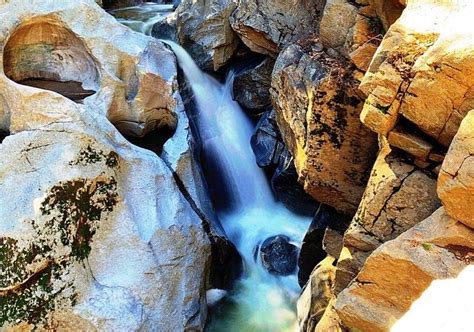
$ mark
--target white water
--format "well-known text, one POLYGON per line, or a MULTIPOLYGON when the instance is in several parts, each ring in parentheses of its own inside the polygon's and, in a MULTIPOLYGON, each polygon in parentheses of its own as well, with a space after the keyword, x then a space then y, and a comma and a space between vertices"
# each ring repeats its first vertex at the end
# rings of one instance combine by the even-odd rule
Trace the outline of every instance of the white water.
POLYGON ((309 219, 294 215, 274 200, 271 190, 264 172, 256 165, 255 158, 250 145, 250 139, 253 132, 253 126, 241 108, 231 97, 232 73, 223 85, 200 70, 186 51, 180 46, 171 42, 165 42, 171 46, 192 89, 198 110, 197 125, 206 154, 217 164, 224 180, 221 185, 229 188, 231 210, 216 211, 229 238, 236 246, 243 257, 246 269, 245 276, 239 282, 233 299, 234 305, 224 316, 211 324, 210 330, 221 331, 244 331, 248 329, 255 331, 297 331, 294 303, 300 291, 295 274, 287 277, 277 277, 270 274, 253 259, 253 251, 255 247, 269 237, 281 234, 288 236, 294 244, 301 242, 309 223, 309 219))
POLYGON ((173 4, 167 4, 145 3, 139 6, 129 7, 112 10, 109 13, 116 17, 118 21, 134 30, 149 36, 153 27, 159 20, 173 12, 173 4))
MULTIPOLYGON (((254 128, 239 105, 232 100, 231 91, 233 77, 232 72, 223 84, 201 71, 187 52, 178 44, 166 41, 174 51, 185 76, 191 87, 197 107, 196 125, 202 142, 206 163, 216 165, 221 181, 219 187, 226 188, 227 208, 216 212, 229 239, 235 244, 243 259, 245 268, 244 276, 237 283, 235 290, 220 312, 212 317, 209 331, 247 331, 258 332, 297 331, 296 308, 296 300, 300 291, 296 274, 284 277, 270 275, 253 257, 253 249, 269 237, 282 234, 288 236, 293 244, 300 245, 311 219, 295 215, 275 201, 265 174, 256 164, 254 155, 250 145, 250 139, 254 128)), ((123 23, 141 32, 146 33, 151 31, 151 26, 145 29, 133 24, 129 24, 130 20, 122 19, 123 23)))

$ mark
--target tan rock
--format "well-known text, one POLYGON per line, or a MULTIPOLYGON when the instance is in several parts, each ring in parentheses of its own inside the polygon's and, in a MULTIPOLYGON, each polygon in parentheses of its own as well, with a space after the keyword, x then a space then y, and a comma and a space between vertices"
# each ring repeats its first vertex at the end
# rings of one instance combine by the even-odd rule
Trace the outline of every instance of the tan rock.
POLYGON ((330 301, 333 297, 332 289, 335 276, 335 267, 333 264, 336 258, 329 256, 318 264, 313 271, 309 280, 305 286, 299 299, 297 305, 298 316, 300 331, 306 331, 310 332, 314 331, 318 322, 323 315, 330 301))
POLYGON ((317 325, 314 331, 317 332, 343 332, 344 328, 342 327, 341 322, 337 313, 334 307, 336 300, 334 296, 329 303, 323 315, 317 325))
POLYGON ((238 2, 238 6, 232 16, 231 21, 232 26, 243 42, 247 46, 254 52, 265 54, 276 57, 278 53, 293 42, 300 38, 317 33, 321 14, 326 1, 318 0, 313 1, 299 0, 292 1, 280 0, 268 0, 264 1, 252 0, 243 0, 238 2))
POLYGON ((418 136, 413 134, 406 131, 401 131, 395 129, 389 133, 388 138, 388 143, 392 146, 396 147, 403 150, 413 156, 422 160, 426 160, 430 153, 433 148, 432 144, 424 140, 418 136))
POLYGON ((469 14, 474 8, 474 3, 469 1, 412 0, 408 2, 407 6, 399 20, 391 26, 380 46, 361 85, 361 89, 368 95, 368 102, 363 112, 362 121, 373 130, 384 135, 394 126, 394 119, 400 114, 416 125, 423 131, 443 145, 448 146, 455 134, 463 117, 474 107, 474 94, 471 88, 473 75, 474 23, 469 14), (388 110, 391 117, 387 119, 378 113, 378 109, 388 110), (383 95, 376 91, 381 88, 385 89, 383 95))
POLYGON ((330 228, 326 228, 323 239, 323 248, 328 254, 329 255, 333 257, 339 257, 340 254, 343 247, 343 235, 339 232, 330 228))
POLYGON ((329 57, 322 49, 321 44, 308 40, 291 46, 281 53, 275 65, 273 74, 271 94, 276 111, 278 124, 285 142, 294 157, 300 183, 304 185, 305 190, 317 200, 346 213, 355 213, 365 187, 368 171, 372 164, 377 145, 376 137, 360 123, 359 116, 363 103, 357 91, 358 82, 353 73, 353 68, 348 63, 329 57))
POLYGON ((474 229, 474 111, 470 111, 462 123, 451 145, 444 161, 439 175, 438 184, 438 194, 448 214, 468 226, 474 229))
POLYGON ((382 148, 372 170, 369 181, 358 210, 344 236, 344 249, 338 262, 338 266, 336 286, 337 290, 341 290, 355 277, 362 267, 365 259, 369 254, 383 243, 393 239, 419 222, 431 215, 440 205, 436 195, 436 180, 430 175, 405 162, 396 152, 392 152, 386 141, 382 139, 382 148))
POLYGON ((367 260, 362 270, 352 284, 338 295, 335 308, 344 325, 351 328, 369 332, 378 331, 389 331, 391 326, 409 309, 412 304, 434 280, 441 279, 454 278, 471 262, 474 255, 474 233, 471 229, 452 219, 441 208, 428 218, 396 239, 386 243, 374 252, 367 260))

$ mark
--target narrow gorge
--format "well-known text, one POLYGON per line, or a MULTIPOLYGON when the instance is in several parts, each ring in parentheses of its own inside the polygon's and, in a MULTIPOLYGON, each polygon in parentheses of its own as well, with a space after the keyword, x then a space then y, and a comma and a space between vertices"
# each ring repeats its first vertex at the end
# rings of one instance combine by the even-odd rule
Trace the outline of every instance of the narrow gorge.
POLYGON ((470 96, 474 65, 474 22, 470 17, 474 4, 467 0, 163 0, 0 0, 2 58, 0 62, 0 317, 0 331, 66 331, 353 332, 470 331, 473 312, 468 299, 474 290, 474 158, 474 99, 470 96))

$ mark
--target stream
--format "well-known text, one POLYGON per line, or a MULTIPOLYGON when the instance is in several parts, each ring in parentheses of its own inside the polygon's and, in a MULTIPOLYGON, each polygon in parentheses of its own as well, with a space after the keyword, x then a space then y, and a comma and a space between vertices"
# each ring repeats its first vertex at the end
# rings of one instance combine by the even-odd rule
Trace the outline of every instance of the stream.
MULTIPOLYGON (((208 183, 211 189, 222 193, 226 199, 226 207, 216 205, 218 217, 228 237, 239 250, 245 265, 243 276, 237 281, 232 292, 211 311, 207 331, 250 331, 254 332, 281 331, 297 331, 296 304, 300 291, 295 270, 289 275, 275 275, 268 272, 263 266, 260 255, 255 253, 266 239, 279 235, 286 236, 291 244, 299 247, 311 220, 309 218, 296 215, 289 211, 275 199, 264 171, 257 166, 250 142, 255 127, 240 106, 232 98, 233 71, 228 72, 226 82, 221 82, 201 71, 192 58, 179 44, 164 40, 176 54, 178 62, 193 93, 196 106, 193 116, 203 147, 203 165, 213 168, 206 171, 208 183)), ((141 33, 150 34, 153 24, 173 10, 172 5, 148 4, 140 6, 120 9, 111 12, 120 22, 141 33)))

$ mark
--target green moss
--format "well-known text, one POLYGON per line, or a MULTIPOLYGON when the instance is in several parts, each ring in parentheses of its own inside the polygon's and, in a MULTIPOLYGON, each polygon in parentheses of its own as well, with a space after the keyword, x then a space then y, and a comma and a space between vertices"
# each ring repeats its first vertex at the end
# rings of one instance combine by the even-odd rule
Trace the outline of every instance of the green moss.
POLYGON ((86 148, 81 150, 76 160, 69 163, 71 165, 77 165, 86 166, 91 164, 95 164, 100 162, 104 162, 109 167, 114 168, 118 166, 118 155, 116 152, 112 151, 107 154, 100 150, 95 150, 90 145, 86 148))
POLYGON ((421 244, 423 248, 423 249, 427 251, 431 251, 433 248, 433 244, 429 243, 423 243, 421 244))

